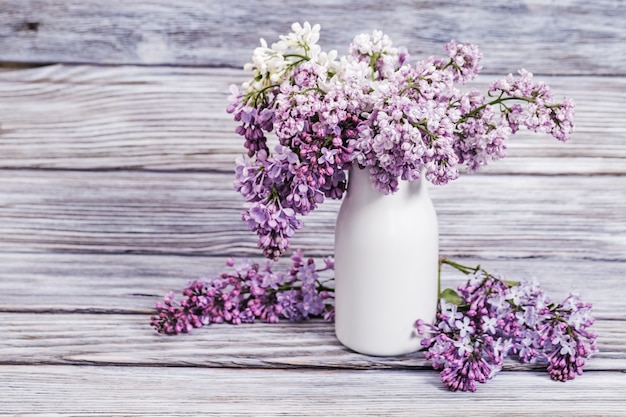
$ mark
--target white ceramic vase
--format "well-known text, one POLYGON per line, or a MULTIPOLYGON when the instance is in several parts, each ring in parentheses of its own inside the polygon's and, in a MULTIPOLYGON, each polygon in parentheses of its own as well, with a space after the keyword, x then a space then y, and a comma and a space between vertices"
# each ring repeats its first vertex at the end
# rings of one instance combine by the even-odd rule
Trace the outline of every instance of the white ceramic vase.
POLYGON ((414 323, 419 318, 428 322, 434 321, 438 299, 438 227, 436 213, 428 193, 426 179, 410 182, 402 181, 396 193, 385 195, 372 188, 368 170, 359 168, 355 165, 350 169, 348 189, 337 218, 335 236, 335 324, 336 336, 343 345, 359 353, 378 356, 387 356, 405 354, 419 350, 421 338, 415 330, 414 323))

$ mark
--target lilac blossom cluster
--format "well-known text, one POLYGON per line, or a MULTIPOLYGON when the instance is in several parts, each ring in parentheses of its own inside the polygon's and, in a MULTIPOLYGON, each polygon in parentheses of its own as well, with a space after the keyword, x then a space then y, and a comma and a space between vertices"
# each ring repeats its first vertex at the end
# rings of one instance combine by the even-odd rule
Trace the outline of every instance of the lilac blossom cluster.
POLYGON ((332 258, 324 259, 324 266, 318 268, 312 258, 305 259, 301 251, 297 251, 291 256, 292 264, 290 270, 286 273, 272 271, 274 263, 268 260, 263 268, 259 263, 244 262, 236 266, 232 258, 225 263, 233 270, 214 277, 203 280, 196 280, 189 282, 183 291, 184 298, 180 301, 175 300, 174 294, 170 292, 165 298, 163 302, 156 305, 157 314, 151 317, 151 324, 160 333, 170 334, 187 333, 193 329, 215 323, 229 323, 234 324, 251 323, 257 320, 274 323, 282 318, 294 321, 315 318, 334 319, 334 310, 331 302, 333 298, 333 289, 326 287, 327 282, 321 278, 324 272, 334 268, 332 258))
POLYGON ((294 23, 291 32, 270 46, 263 40, 244 69, 252 73, 252 78, 241 85, 231 87, 231 103, 227 109, 239 124, 235 131, 243 137, 247 155, 237 160, 235 187, 249 205, 241 217, 250 229, 258 235, 258 244, 267 258, 276 259, 286 251, 293 235, 302 225, 301 217, 316 209, 326 198, 337 199, 342 198, 347 186, 346 171, 354 164, 368 168, 374 188, 386 194, 395 192, 400 180, 418 180, 422 175, 433 184, 442 185, 459 177, 462 166, 471 172, 505 155, 505 140, 521 127, 548 134, 564 142, 573 132, 574 103, 568 99, 556 101, 549 87, 532 79, 532 74, 524 70, 491 83, 486 96, 475 89, 462 92, 457 86, 475 78, 481 70, 481 54, 475 45, 452 41, 445 46, 447 56, 441 59, 432 57, 418 61, 412 60, 404 47, 395 48, 388 36, 379 31, 356 36, 350 45, 348 55, 338 58, 336 51, 324 52, 318 44, 320 26, 294 23))
POLYGON ((439 369, 442 381, 450 390, 475 391, 477 382, 484 383, 501 369, 504 358, 510 355, 518 358, 520 362, 547 366, 547 371, 553 380, 562 381, 570 380, 581 374, 584 363, 596 350, 596 335, 588 330, 594 320, 591 315, 591 304, 583 303, 578 295, 571 294, 561 303, 552 303, 535 281, 512 282, 505 281, 477 267, 469 268, 448 260, 442 261, 472 276, 465 285, 458 288, 458 294, 450 290, 441 300, 436 322, 432 325, 419 320, 415 323, 419 334, 428 334, 422 341, 427 359, 431 360, 434 368, 439 369))

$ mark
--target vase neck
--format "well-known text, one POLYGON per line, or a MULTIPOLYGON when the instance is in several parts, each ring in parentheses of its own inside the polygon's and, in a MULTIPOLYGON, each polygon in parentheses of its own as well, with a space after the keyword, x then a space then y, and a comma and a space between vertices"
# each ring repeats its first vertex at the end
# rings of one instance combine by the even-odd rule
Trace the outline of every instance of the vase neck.
POLYGON ((349 178, 347 196, 371 199, 387 198, 393 196, 397 196, 394 198, 405 198, 421 196, 428 197, 428 193, 426 181, 422 178, 412 181, 406 181, 400 180, 398 186, 398 191, 388 196, 373 188, 368 168, 360 168, 356 163, 349 169, 349 178))

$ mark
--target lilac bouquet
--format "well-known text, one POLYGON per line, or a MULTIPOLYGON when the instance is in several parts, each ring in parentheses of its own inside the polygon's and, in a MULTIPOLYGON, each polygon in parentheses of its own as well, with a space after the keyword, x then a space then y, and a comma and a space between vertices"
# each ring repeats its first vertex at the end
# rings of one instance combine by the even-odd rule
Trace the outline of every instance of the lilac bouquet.
POLYGON ((241 217, 258 236, 258 244, 267 258, 278 259, 289 246, 289 240, 303 224, 299 217, 307 215, 327 198, 340 199, 347 187, 346 170, 355 164, 368 170, 374 188, 385 194, 396 192, 400 180, 417 180, 423 175, 430 183, 442 185, 459 177, 461 168, 471 172, 505 155, 505 140, 523 126, 533 131, 547 133, 561 141, 567 140, 573 132, 574 103, 569 99, 555 100, 549 86, 534 81, 531 72, 520 70, 518 76, 509 75, 491 83, 486 96, 473 88, 462 92, 457 86, 475 78, 481 69, 481 54, 474 45, 452 41, 445 46, 447 57, 412 61, 404 47, 396 48, 381 31, 355 36, 346 56, 338 57, 336 51, 324 52, 318 44, 320 26, 294 23, 291 32, 270 46, 263 40, 244 69, 252 73, 252 79, 232 88, 231 102, 227 109, 238 123, 237 132, 244 137, 248 156, 237 159, 235 187, 249 204, 241 217))

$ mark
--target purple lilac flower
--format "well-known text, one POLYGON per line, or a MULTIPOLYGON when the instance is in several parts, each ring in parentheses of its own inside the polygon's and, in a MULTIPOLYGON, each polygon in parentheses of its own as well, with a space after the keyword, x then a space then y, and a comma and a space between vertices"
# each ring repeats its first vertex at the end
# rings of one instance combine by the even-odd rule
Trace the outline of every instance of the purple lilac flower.
POLYGON ((548 363, 548 371, 552 379, 562 381, 574 379, 576 375, 581 375, 585 360, 598 350, 595 343, 596 335, 587 329, 595 322, 591 314, 591 304, 583 302, 577 294, 572 294, 560 304, 549 306, 542 319, 537 325, 540 343, 544 345, 544 358, 548 363))
POLYGON ((464 83, 473 80, 478 74, 482 68, 480 65, 480 60, 482 59, 482 55, 476 46, 469 43, 460 44, 453 40, 444 46, 449 55, 450 60, 446 67, 451 69, 453 72, 454 81, 464 83))
POLYGON ((275 263, 268 260, 264 266, 246 261, 236 265, 232 259, 227 260, 226 265, 233 270, 211 278, 189 282, 183 291, 183 300, 176 301, 173 293, 169 293, 162 302, 156 304, 157 314, 151 317, 151 324, 160 333, 171 334, 186 333, 196 328, 216 323, 229 323, 234 324, 251 323, 257 320, 268 322, 277 322, 282 318, 290 320, 302 320, 319 317, 332 320, 334 314, 332 289, 326 286, 328 279, 322 279, 320 274, 333 269, 332 258, 325 259, 323 267, 317 267, 313 259, 304 259, 303 253, 299 250, 292 255, 292 267, 286 272, 274 272, 275 263))
MULTIPOLYGON (((252 205, 243 215, 243 219, 259 237, 259 244, 268 258, 276 259, 289 247, 289 239, 302 223, 295 217, 306 215, 324 201, 324 197, 341 198, 346 188, 345 170, 351 159, 351 148, 343 146, 344 136, 354 136, 355 120, 345 111, 337 115, 329 106, 324 116, 319 115, 319 92, 311 90, 303 93, 302 86, 283 84, 276 98, 277 105, 274 124, 281 145, 275 147, 275 153, 269 157, 265 151, 259 151, 255 161, 251 162, 239 159, 237 163, 235 187, 252 205), (278 223, 278 228, 266 221, 270 216, 258 214, 267 210, 286 220, 278 223), (317 121, 314 125, 309 121, 314 115, 317 121), (330 121, 332 125, 325 124, 324 120, 330 121)), ((308 88, 312 82, 310 78, 320 77, 318 72, 308 71, 306 80, 300 80, 308 88)))
POLYGON ((378 80, 384 79, 392 75, 395 70, 405 62, 408 57, 405 48, 393 48, 391 39, 381 31, 376 30, 369 34, 361 34, 355 37, 349 47, 349 54, 360 62, 366 62, 371 69, 371 78, 378 80))
POLYGON ((460 117, 456 125, 454 149, 460 164, 465 164, 470 171, 474 171, 494 160, 502 158, 506 156, 505 140, 512 134, 512 129, 500 112, 496 112, 492 106, 486 106, 484 98, 475 91, 471 91, 461 97, 459 110, 464 114, 474 114, 475 117, 460 117))
POLYGON ((302 226, 302 222, 296 218, 294 209, 289 208, 285 208, 275 201, 271 200, 266 202, 259 202, 253 203, 252 207, 248 210, 243 212, 242 219, 248 226, 250 230, 256 232, 259 237, 258 245, 263 251, 263 253, 267 258, 276 260, 282 255, 289 246, 289 238, 302 226))
POLYGON ((523 69, 518 71, 521 77, 517 78, 510 74, 503 79, 492 82, 489 88, 489 94, 494 97, 498 97, 493 104, 501 104, 511 100, 519 102, 516 107, 510 109, 504 104, 504 114, 512 127, 514 133, 520 125, 532 131, 549 134, 561 141, 565 141, 570 138, 574 128, 573 122, 575 105, 571 99, 565 98, 560 102, 554 101, 552 89, 543 82, 534 82, 532 73, 523 69))
POLYGON ((455 305, 442 301, 440 309, 437 315, 437 323, 434 325, 418 320, 416 324, 420 334, 430 331, 433 336, 422 339, 422 346, 426 348, 425 355, 426 359, 431 360, 434 369, 441 370, 440 375, 443 383, 451 390, 476 391, 476 382, 484 383, 495 375, 501 368, 504 356, 499 347, 499 341, 488 332, 484 332, 482 324, 484 316, 470 313, 469 311, 458 312, 455 305))
POLYGON ((442 184, 458 177, 457 163, 458 159, 452 146, 452 133, 454 125, 448 113, 450 99, 459 95, 458 91, 450 89, 451 82, 449 78, 433 72, 435 67, 425 61, 413 67, 406 66, 398 70, 392 78, 378 84, 371 95, 374 109, 362 125, 359 136, 351 143, 355 150, 355 159, 361 166, 370 167, 370 175, 374 188, 386 194, 396 192, 399 179, 411 181, 420 178, 423 168, 427 179, 436 184, 442 184))
POLYGON ((236 128, 236 132, 245 138, 244 146, 248 151, 248 156, 253 156, 258 152, 262 150, 267 151, 267 139, 265 132, 271 131, 273 127, 273 112, 267 106, 254 106, 244 103, 243 97, 239 92, 238 87, 234 85, 230 87, 232 93, 229 99, 233 102, 227 108, 227 112, 234 114, 234 120, 242 123, 236 128))
POLYGON ((469 268, 448 260, 441 261, 473 276, 458 289, 461 301, 454 305, 442 299, 435 323, 431 324, 418 320, 416 324, 418 333, 428 335, 422 340, 426 358, 432 361, 433 368, 440 370, 442 382, 451 390, 476 391, 476 382, 483 383, 494 376, 501 368, 503 359, 510 355, 516 356, 521 362, 545 365, 552 379, 562 381, 572 379, 581 374, 586 360, 596 351, 596 335, 587 329, 593 324, 590 304, 582 302, 577 295, 572 294, 559 304, 552 303, 535 281, 508 282, 479 268, 469 268))

